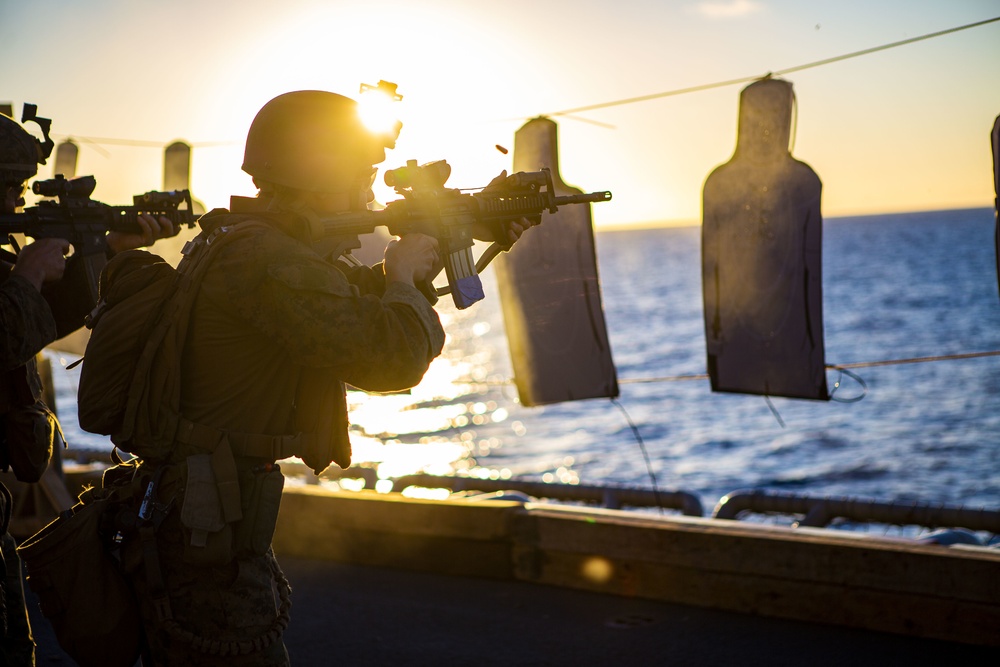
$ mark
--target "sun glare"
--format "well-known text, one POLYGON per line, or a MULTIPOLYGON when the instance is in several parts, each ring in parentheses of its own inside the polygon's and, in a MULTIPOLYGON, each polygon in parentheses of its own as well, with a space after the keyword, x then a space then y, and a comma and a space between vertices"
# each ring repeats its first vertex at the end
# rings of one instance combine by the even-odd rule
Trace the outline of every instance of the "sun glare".
POLYGON ((398 121, 396 103, 402 100, 402 96, 396 92, 397 85, 383 80, 376 85, 362 84, 360 90, 361 94, 358 103, 358 111, 362 120, 369 130, 381 134, 389 134, 395 132, 398 121))

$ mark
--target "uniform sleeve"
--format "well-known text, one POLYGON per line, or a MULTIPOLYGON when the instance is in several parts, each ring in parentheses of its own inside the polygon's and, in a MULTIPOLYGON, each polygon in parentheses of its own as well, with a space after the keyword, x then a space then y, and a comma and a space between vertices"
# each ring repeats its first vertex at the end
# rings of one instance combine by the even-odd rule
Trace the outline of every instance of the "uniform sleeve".
MULTIPOLYGON (((361 294, 374 294, 380 296, 385 292, 385 278, 383 262, 370 267, 362 266, 347 266, 340 262, 336 266, 344 273, 350 283, 357 286, 361 294)), ((431 305, 435 305, 439 299, 431 281, 421 281, 415 286, 418 290, 427 300, 431 305)))
POLYGON ((411 387, 419 382, 432 360, 441 352, 445 336, 439 318, 429 302, 417 289, 401 283, 392 283, 381 290, 371 287, 378 284, 378 277, 364 272, 367 294, 350 282, 342 271, 306 249, 295 252, 286 247, 282 252, 266 254, 269 259, 250 263, 253 276, 248 281, 236 267, 249 265, 234 243, 234 248, 218 258, 220 274, 226 281, 227 299, 249 323, 282 346, 296 364, 329 369, 340 380, 369 391, 396 391, 411 387))
POLYGON ((56 339, 56 324, 48 304, 30 282, 19 276, 11 275, 0 286, 0 370, 9 370, 24 365, 47 345, 56 339))
POLYGON ((333 265, 344 274, 348 282, 356 287, 361 295, 374 295, 380 297, 385 293, 385 276, 383 267, 381 263, 375 265, 371 267, 348 265, 342 262, 338 262, 333 265))

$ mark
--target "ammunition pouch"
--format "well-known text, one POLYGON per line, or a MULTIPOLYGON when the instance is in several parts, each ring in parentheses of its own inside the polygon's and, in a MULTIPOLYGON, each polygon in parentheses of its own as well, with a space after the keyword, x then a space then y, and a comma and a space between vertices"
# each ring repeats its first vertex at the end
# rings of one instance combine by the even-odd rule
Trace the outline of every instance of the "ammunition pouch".
POLYGON ((237 556, 265 555, 270 547, 276 525, 284 481, 284 477, 277 465, 265 465, 251 470, 241 478, 243 518, 236 526, 236 533, 234 546, 237 556))
POLYGON ((17 550, 26 567, 28 584, 37 595, 42 613, 51 623, 60 646, 82 667, 132 667, 139 658, 141 627, 137 601, 117 561, 108 550, 100 529, 106 513, 114 504, 110 498, 93 496, 76 505, 22 544, 17 550))
POLYGON ((33 404, 22 406, 12 406, 3 417, 4 438, 7 446, 0 449, 0 468, 11 468, 19 481, 27 483, 37 482, 44 472, 52 456, 53 448, 66 442, 57 418, 43 401, 37 400, 33 404))
POLYGON ((248 471, 241 476, 238 484, 239 514, 227 513, 223 499, 227 492, 220 487, 212 463, 213 455, 192 455, 186 459, 184 489, 180 519, 184 534, 184 561, 195 564, 220 565, 236 558, 265 555, 269 549, 279 510, 284 478, 277 465, 264 465, 248 471))
POLYGON ((266 555, 275 528, 284 479, 277 464, 267 463, 239 474, 234 456, 268 459, 283 458, 290 455, 289 449, 298 445, 300 438, 279 436, 257 436, 225 432, 205 427, 183 420, 178 439, 179 444, 187 451, 210 452, 190 454, 184 458, 183 498, 180 518, 184 533, 184 560, 189 563, 219 565, 238 557, 266 555))
MULTIPOLYGON (((290 588, 270 549, 284 479, 276 465, 267 464, 248 471, 237 481, 235 463, 227 440, 223 438, 211 454, 189 455, 182 465, 155 466, 152 475, 144 472, 146 465, 124 464, 105 472, 104 487, 121 489, 129 500, 121 505, 116 525, 128 530, 131 518, 138 516, 137 538, 128 552, 127 571, 145 579, 146 593, 157 618, 155 622, 175 641, 210 655, 244 655, 260 651, 279 640, 289 621, 290 588), (161 557, 179 557, 186 563, 209 567, 231 562, 236 558, 266 557, 279 599, 278 613, 267 630, 259 636, 237 641, 202 636, 185 627, 184 619, 175 617, 171 604, 169 584, 161 567, 161 557), (161 553, 162 542, 156 537, 162 523, 164 530, 180 531, 183 544, 161 553), (168 517, 176 500, 180 503, 177 515, 168 517), (141 506, 137 502, 146 488, 141 506), (143 510, 148 501, 152 507, 143 510)), ((166 536, 167 543, 177 539, 166 536)))
POLYGON ((225 516, 212 466, 212 455, 205 454, 190 456, 186 460, 186 478, 180 518, 184 531, 184 561, 192 563, 210 565, 219 565, 232 561, 232 529, 225 516))

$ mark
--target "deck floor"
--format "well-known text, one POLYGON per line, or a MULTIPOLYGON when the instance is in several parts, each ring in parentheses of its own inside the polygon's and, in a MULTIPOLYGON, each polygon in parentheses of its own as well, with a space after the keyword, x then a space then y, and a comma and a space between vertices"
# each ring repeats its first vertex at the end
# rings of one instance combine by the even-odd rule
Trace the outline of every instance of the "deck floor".
MULTIPOLYGON (((528 584, 408 572, 294 558, 278 558, 293 588, 292 618, 284 639, 294 666, 470 666, 607 667, 659 665, 700 666, 728 665, 821 666, 992 664, 994 649, 810 624, 528 584)), ((39 612, 29 590, 29 609, 38 649, 37 666, 74 665, 55 643, 51 628, 39 612)))

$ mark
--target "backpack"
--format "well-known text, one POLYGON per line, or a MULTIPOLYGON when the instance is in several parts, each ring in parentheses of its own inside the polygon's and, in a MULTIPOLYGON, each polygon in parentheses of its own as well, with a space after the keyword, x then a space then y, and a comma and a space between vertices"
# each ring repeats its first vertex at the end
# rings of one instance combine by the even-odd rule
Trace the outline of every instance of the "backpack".
POLYGON ((109 436, 118 448, 150 461, 165 461, 171 453, 179 416, 180 388, 180 363, 192 308, 205 272, 218 251, 234 240, 251 234, 268 225, 247 216, 234 216, 236 223, 218 227, 210 232, 203 232, 187 243, 182 251, 183 257, 176 269, 160 257, 145 250, 131 250, 119 253, 109 260, 100 276, 98 304, 85 322, 91 333, 83 359, 78 392, 79 425, 86 431, 109 436))

